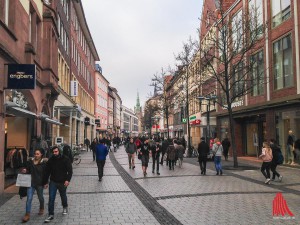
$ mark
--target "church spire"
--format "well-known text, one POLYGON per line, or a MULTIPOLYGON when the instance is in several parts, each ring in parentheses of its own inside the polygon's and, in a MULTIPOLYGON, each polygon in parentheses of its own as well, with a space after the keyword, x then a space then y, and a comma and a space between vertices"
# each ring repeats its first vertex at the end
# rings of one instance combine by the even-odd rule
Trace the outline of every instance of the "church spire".
POLYGON ((141 111, 140 101, 139 96, 139 92, 137 92, 137 97, 136 106, 134 108, 135 113, 140 113, 141 111))

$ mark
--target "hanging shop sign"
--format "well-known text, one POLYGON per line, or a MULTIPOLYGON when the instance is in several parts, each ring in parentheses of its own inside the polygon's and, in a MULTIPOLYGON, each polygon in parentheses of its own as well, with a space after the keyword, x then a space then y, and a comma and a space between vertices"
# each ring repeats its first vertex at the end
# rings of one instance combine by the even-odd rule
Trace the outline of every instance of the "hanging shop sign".
POLYGON ((78 81, 73 81, 75 80, 71 81, 70 82, 70 88, 71 88, 70 92, 70 96, 74 97, 77 96, 78 96, 78 81))
POLYGON ((36 83, 36 65, 34 64, 8 64, 8 70, 7 68, 8 73, 7 88, 10 89, 35 89, 36 83))
POLYGON ((84 120, 84 124, 86 125, 90 125, 90 118, 89 117, 85 117, 84 120))

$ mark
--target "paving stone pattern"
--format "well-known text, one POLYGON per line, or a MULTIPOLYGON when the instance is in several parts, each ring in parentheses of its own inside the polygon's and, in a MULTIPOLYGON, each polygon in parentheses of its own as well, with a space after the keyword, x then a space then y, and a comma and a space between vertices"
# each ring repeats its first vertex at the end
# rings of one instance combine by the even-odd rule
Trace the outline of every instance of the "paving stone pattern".
MULTIPOLYGON (((92 161, 92 152, 83 152, 81 164, 73 166, 74 175, 68 188, 69 215, 62 216, 62 208, 59 195, 57 195, 55 207, 55 218, 50 224, 64 224, 68 225, 89 224, 149 225, 164 224, 176 224, 199 225, 220 224, 231 225, 240 224, 244 225, 253 224, 300 224, 300 186, 299 169, 280 166, 278 168, 279 173, 284 176, 283 182, 274 182, 270 185, 264 185, 264 178, 259 169, 261 162, 239 161, 240 169, 236 170, 232 168, 232 158, 229 162, 222 161, 225 169, 223 176, 216 176, 213 162, 208 162, 207 176, 202 176, 196 158, 184 158, 183 169, 176 166, 174 171, 169 169, 166 165, 160 167, 161 176, 152 172, 152 164, 150 159, 147 177, 144 178, 141 167, 141 162, 136 158, 136 170, 129 169, 127 156, 122 146, 116 153, 110 153, 105 165, 103 181, 99 182, 98 180, 96 163, 92 161), (285 217, 273 218, 272 213, 273 200, 278 192, 281 192, 288 205, 289 209, 294 213, 294 218, 285 217)), ((16 194, 17 188, 11 187, 5 194, 0 196, 0 225, 20 224, 25 211, 26 198, 21 199, 16 194)), ((31 220, 26 224, 42 224, 47 215, 38 216, 38 200, 35 194, 33 201, 31 220)), ((48 203, 48 190, 45 190, 45 202, 48 203)))

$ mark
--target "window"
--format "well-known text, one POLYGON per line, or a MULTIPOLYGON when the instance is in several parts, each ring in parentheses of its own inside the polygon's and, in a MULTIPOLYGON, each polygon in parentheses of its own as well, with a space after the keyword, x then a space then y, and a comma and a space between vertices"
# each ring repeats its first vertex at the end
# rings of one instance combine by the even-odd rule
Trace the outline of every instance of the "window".
POLYGON ((291 14, 291 4, 290 0, 272 0, 272 26, 275 27, 277 26, 289 18, 290 18, 291 14))
POLYGON ((292 55, 292 50, 291 35, 289 35, 285 37, 278 41, 273 44, 273 62, 274 84, 274 89, 276 90, 281 89, 287 87, 293 86, 293 76, 292 55))
POLYGON ((240 10, 240 11, 236 13, 232 19, 232 43, 233 51, 238 52, 243 46, 243 25, 242 10, 240 10))
POLYGON ((233 89, 233 93, 234 97, 239 97, 243 95, 244 94, 244 90, 245 80, 244 82, 245 76, 243 72, 243 63, 239 63, 237 66, 236 64, 234 70, 233 85, 232 83, 233 89))
POLYGON ((262 35, 263 31, 263 4, 262 0, 250 0, 249 3, 249 18, 251 25, 251 34, 252 34, 254 38, 260 37, 262 35))
POLYGON ((251 65, 249 65, 253 68, 251 68, 252 82, 252 96, 256 96, 261 95, 264 93, 264 57, 263 50, 261 50, 261 51, 252 56, 251 57, 251 61, 250 59, 251 65))

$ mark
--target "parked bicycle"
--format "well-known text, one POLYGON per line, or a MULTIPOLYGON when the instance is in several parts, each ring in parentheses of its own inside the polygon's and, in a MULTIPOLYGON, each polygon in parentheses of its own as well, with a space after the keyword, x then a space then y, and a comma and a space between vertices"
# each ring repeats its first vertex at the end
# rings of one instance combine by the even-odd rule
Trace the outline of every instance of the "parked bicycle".
POLYGON ((79 146, 74 146, 72 151, 73 155, 73 164, 77 165, 80 164, 81 160, 81 147, 79 146))

